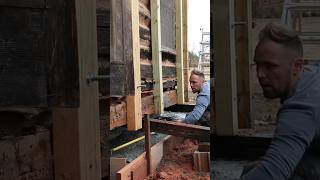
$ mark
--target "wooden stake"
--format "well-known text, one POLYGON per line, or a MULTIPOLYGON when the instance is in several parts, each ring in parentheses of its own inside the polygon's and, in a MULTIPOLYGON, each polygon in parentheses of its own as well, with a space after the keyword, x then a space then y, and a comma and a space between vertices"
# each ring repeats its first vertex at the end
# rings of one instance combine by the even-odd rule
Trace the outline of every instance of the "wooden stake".
POLYGON ((147 175, 150 175, 151 173, 151 147, 150 130, 150 126, 149 115, 145 114, 144 117, 144 121, 145 137, 145 148, 146 152, 147 166, 147 175))

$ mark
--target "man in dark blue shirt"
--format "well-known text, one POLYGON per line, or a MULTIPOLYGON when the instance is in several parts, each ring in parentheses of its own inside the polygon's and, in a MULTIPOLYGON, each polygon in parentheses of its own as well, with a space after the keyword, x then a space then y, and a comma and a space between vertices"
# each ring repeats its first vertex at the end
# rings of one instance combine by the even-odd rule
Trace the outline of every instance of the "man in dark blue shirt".
POLYGON ((288 179, 295 180, 320 180, 320 66, 316 64, 314 65, 306 65, 303 56, 303 52, 302 43, 297 33, 290 29, 282 25, 271 23, 266 26, 260 33, 259 38, 259 42, 255 50, 254 60, 256 64, 257 72, 257 76, 265 97, 270 98, 280 98, 282 105, 277 114, 277 125, 273 139, 266 153, 255 166, 246 172, 241 176, 241 180, 284 180, 288 179))

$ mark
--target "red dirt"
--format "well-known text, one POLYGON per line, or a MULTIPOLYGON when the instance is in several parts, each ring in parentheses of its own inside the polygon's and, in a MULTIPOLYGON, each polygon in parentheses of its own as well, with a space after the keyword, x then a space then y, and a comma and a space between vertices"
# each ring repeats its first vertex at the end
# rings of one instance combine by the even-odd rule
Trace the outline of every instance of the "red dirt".
POLYGON ((193 154, 198 148, 198 141, 196 140, 190 139, 186 139, 183 143, 178 145, 169 151, 163 158, 159 166, 156 171, 156 172, 151 175, 146 179, 144 180, 154 180, 158 179, 169 180, 210 180, 210 173, 200 172, 194 170, 193 165, 193 154))

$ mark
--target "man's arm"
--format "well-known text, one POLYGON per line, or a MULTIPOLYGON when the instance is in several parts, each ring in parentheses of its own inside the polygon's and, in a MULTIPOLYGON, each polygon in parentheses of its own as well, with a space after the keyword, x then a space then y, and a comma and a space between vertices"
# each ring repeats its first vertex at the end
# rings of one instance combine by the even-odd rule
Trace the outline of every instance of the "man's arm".
POLYGON ((197 98, 196 104, 192 112, 186 116, 185 121, 187 123, 193 124, 200 119, 206 109, 209 104, 209 102, 210 100, 208 95, 204 95, 200 94, 199 95, 197 98))
POLYGON ((275 135, 265 155, 257 165, 247 173, 240 178, 243 180, 270 180, 274 179, 281 180, 285 180, 289 178, 292 174, 295 168, 303 156, 307 147, 309 146, 316 132, 316 128, 317 126, 315 121, 314 114, 311 108, 304 105, 294 104, 296 105, 291 105, 284 108, 279 112, 278 117, 279 121, 276 130, 275 135))

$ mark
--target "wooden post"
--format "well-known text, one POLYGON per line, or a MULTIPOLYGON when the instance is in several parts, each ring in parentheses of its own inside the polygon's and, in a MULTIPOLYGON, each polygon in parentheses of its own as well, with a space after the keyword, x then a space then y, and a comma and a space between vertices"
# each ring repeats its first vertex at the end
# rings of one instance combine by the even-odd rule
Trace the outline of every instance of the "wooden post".
POLYGON ((183 67, 184 69, 183 60, 183 36, 182 13, 182 0, 175 0, 176 6, 176 27, 175 25, 176 33, 176 59, 177 79, 177 101, 179 104, 183 104, 184 102, 184 74, 183 67))
POLYGON ((216 110, 216 135, 236 135, 238 126, 237 101, 237 91, 236 72, 235 49, 234 24, 234 0, 213 0, 214 16, 214 32, 215 62, 215 76, 216 110))
POLYGON ((144 121, 145 137, 145 149, 146 153, 147 167, 147 175, 150 175, 151 173, 151 147, 150 126, 149 115, 146 115, 145 113, 144 117, 144 121))
POLYGON ((88 74, 97 74, 98 65, 97 54, 96 1, 75 0, 76 18, 76 24, 77 34, 73 34, 78 38, 77 45, 78 43, 79 79, 80 103, 79 108, 57 108, 52 110, 53 120, 53 137, 54 175, 56 180, 85 180, 89 179, 94 180, 101 180, 101 164, 100 141, 99 103, 98 102, 98 83, 95 82, 88 84, 87 79, 88 74))
POLYGON ((184 101, 187 102, 189 101, 188 93, 189 77, 189 65, 188 46, 188 0, 184 0, 182 1, 183 27, 183 56, 184 82, 184 101))
POLYGON ((253 128, 253 122, 251 116, 251 98, 250 75, 250 63, 252 63, 252 40, 251 36, 252 32, 252 27, 251 6, 252 0, 236 0, 235 3, 235 21, 240 22, 235 27, 236 41, 236 45, 237 79, 237 86, 238 108, 238 122, 239 128, 253 128))
POLYGON ((131 4, 131 10, 132 14, 131 18, 132 22, 132 45, 133 53, 132 51, 133 63, 133 79, 134 85, 133 90, 133 94, 129 94, 127 97, 127 124, 128 130, 137 130, 141 128, 142 128, 141 96, 141 89, 140 60, 140 46, 139 25, 139 1, 125 0, 127 4, 131 4))
POLYGON ((154 90, 154 96, 155 112, 156 114, 160 114, 162 113, 164 108, 163 97, 163 88, 162 69, 162 65, 161 44, 161 39, 160 8, 160 0, 151 0, 151 18, 152 48, 152 52, 153 74, 153 78, 155 83, 154 90))

